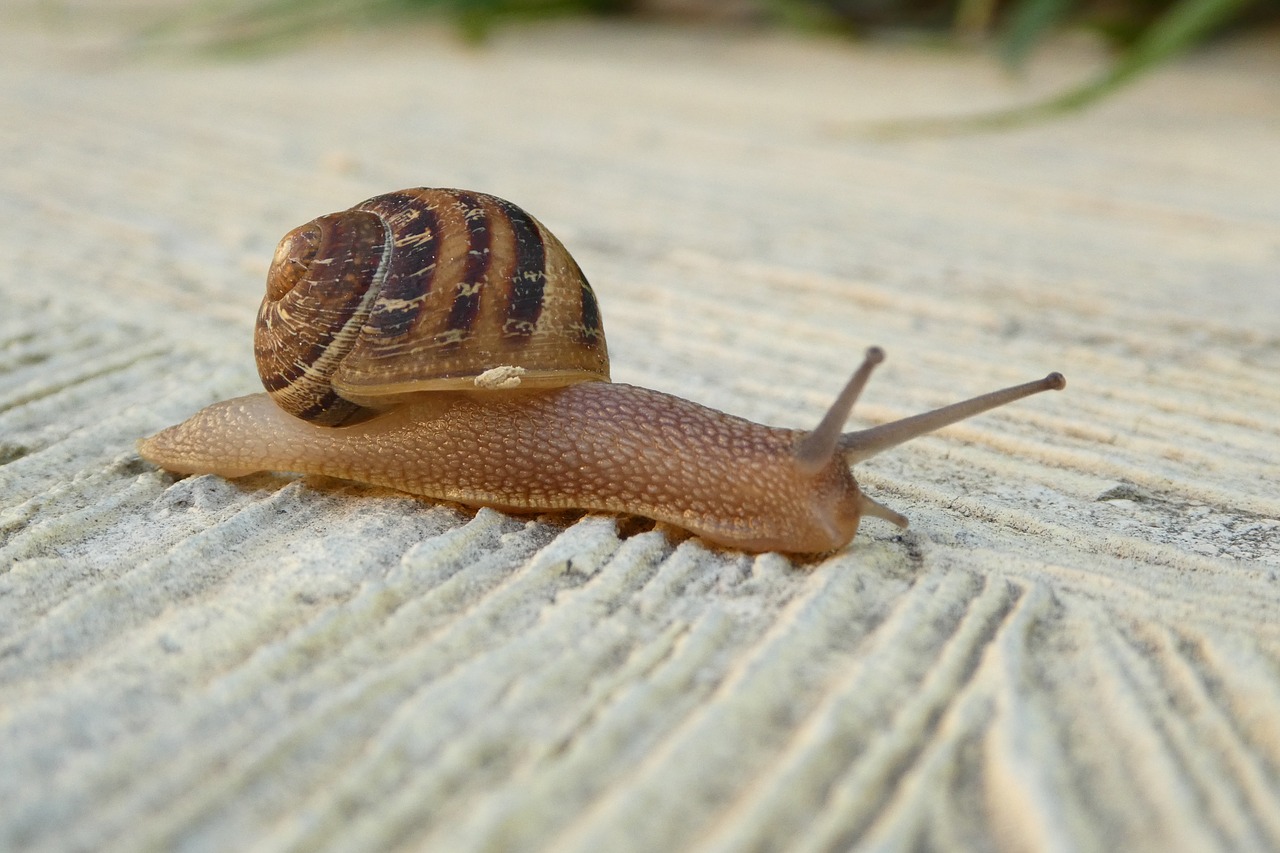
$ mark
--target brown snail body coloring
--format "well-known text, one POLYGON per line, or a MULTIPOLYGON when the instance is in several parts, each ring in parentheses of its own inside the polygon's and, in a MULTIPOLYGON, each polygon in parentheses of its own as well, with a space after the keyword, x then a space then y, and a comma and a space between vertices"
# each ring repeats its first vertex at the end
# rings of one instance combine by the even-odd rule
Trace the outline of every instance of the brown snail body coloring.
POLYGON ((262 469, 320 474, 399 489, 416 495, 514 511, 578 509, 642 515, 687 529, 712 542, 751 551, 825 552, 847 545, 868 513, 905 527, 906 519, 862 494, 848 466, 918 435, 1040 391, 1065 387, 1060 373, 859 433, 840 431, 882 352, 873 347, 818 427, 810 432, 762 426, 661 392, 609 382, 604 337, 594 296, 577 266, 546 228, 509 202, 466 190, 414 189, 380 196, 295 229, 283 239, 272 266, 254 347, 268 392, 218 403, 140 443, 140 454, 170 471, 239 477, 262 469), (307 311, 328 319, 313 330, 307 311))

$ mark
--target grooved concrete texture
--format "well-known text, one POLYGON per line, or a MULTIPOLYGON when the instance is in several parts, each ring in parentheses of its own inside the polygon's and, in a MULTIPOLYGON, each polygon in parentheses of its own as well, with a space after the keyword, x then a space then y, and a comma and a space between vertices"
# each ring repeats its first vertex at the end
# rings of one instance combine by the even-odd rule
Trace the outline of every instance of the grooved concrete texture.
POLYGON ((858 121, 979 109, 1026 99, 1087 73, 1095 57, 1069 45, 1050 51, 1017 83, 980 57, 775 36, 578 25, 510 31, 480 50, 428 30, 334 38, 256 58, 131 56, 94 33, 54 34, 16 18, 0 34, 0 295, 0 848, 31 850, 760 850, 915 849, 1230 850, 1280 847, 1280 144, 1280 56, 1275 38, 1220 47, 1178 63, 1084 115, 1003 134, 879 141, 857 134, 858 121), (421 184, 481 188, 523 204, 563 239, 597 286, 618 378, 780 426, 812 425, 869 343, 889 351, 853 423, 876 423, 1059 368, 1070 385, 911 444, 859 467, 867 491, 912 518, 907 533, 871 520, 851 547, 820 561, 741 555, 632 519, 478 512, 315 477, 173 478, 138 460, 132 442, 216 400, 256 390, 250 328, 275 240, 295 224, 386 190, 421 184))

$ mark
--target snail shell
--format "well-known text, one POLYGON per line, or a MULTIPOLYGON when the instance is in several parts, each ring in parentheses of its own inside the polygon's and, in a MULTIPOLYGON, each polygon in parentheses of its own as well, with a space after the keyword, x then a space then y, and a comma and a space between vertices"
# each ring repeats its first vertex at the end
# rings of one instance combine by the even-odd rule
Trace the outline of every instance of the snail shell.
POLYGON ((287 233, 275 251, 255 334, 255 353, 262 383, 277 405, 294 416, 325 427, 352 423, 431 391, 477 389, 477 378, 497 367, 509 367, 522 388, 554 388, 587 381, 609 381, 607 348, 596 298, 584 275, 562 244, 536 219, 512 203, 487 194, 454 189, 416 188, 376 196, 341 212, 321 216, 287 233))

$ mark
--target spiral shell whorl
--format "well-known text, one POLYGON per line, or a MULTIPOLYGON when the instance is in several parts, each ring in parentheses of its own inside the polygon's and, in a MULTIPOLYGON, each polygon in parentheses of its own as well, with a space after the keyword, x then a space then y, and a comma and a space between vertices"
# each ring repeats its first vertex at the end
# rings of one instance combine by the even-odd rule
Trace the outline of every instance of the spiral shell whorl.
POLYGON ((359 419, 362 407, 341 397, 332 386, 332 379, 357 340, 369 310, 378 293, 377 280, 390 244, 384 225, 374 214, 348 212, 323 216, 290 232, 280 243, 268 277, 268 291, 259 311, 255 337, 255 356, 263 385, 280 408, 305 420, 324 425, 336 425, 359 419))
POLYGON ((418 188, 374 197, 347 211, 318 218, 286 235, 277 251, 260 314, 255 348, 264 385, 283 410, 325 426, 350 423, 422 391, 474 389, 474 378, 497 366, 521 368, 524 387, 550 387, 608 378, 607 350, 594 293, 572 257, 544 226, 515 205, 489 195, 458 190, 418 188))

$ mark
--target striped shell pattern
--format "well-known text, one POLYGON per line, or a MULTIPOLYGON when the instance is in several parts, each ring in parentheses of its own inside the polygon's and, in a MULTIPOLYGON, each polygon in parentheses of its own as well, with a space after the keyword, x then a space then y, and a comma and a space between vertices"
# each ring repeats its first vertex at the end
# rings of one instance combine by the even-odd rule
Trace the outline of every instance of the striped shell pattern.
POLYGON ((547 388, 609 378, 607 349, 596 299, 581 270, 560 242, 537 220, 510 202, 482 193, 451 189, 417 188, 376 196, 345 211, 320 217, 286 234, 271 266, 255 335, 255 353, 262 382, 278 406, 296 416, 321 425, 336 426, 356 422, 423 392, 477 389, 476 377, 496 367, 516 367, 522 388, 547 388))

